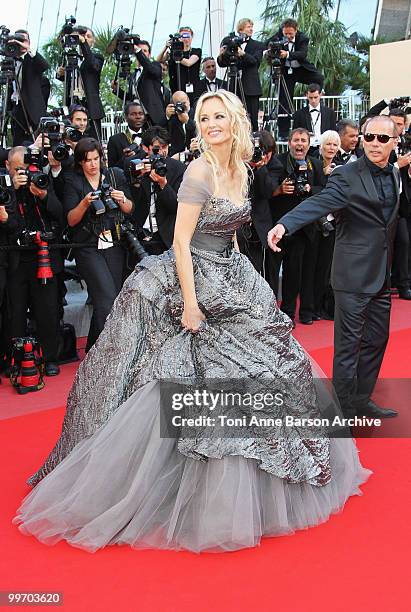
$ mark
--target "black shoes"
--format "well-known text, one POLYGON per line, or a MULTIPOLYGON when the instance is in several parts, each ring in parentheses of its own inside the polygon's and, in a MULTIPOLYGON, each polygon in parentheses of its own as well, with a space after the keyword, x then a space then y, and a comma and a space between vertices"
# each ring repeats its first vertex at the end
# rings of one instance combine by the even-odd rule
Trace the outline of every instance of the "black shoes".
POLYGON ((300 323, 304 324, 305 325, 312 325, 313 323, 313 318, 311 317, 302 317, 304 318, 300 318, 300 323))
POLYGON ((53 362, 47 362, 45 365, 45 375, 48 376, 56 376, 60 373, 60 369, 57 363, 53 362))
POLYGON ((411 289, 399 289, 398 291, 398 295, 399 299, 410 300, 411 300, 411 289))
POLYGON ((366 407, 357 410, 357 414, 360 416, 369 416, 377 418, 392 418, 398 416, 398 412, 392 409, 388 409, 382 408, 378 406, 371 400, 369 400, 366 407))

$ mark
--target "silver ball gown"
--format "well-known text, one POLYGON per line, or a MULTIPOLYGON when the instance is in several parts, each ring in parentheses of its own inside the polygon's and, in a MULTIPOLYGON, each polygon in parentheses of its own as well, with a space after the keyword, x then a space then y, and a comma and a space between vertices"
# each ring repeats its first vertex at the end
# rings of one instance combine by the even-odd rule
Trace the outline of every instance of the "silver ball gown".
POLYGON ((27 482, 35 487, 23 501, 13 521, 23 534, 32 535, 49 545, 65 539, 71 545, 93 552, 107 545, 217 552, 256 546, 264 536, 283 535, 324 522, 332 514, 341 510, 349 496, 362 494, 359 487, 372 473, 361 466, 355 442, 351 438, 253 437, 252 430, 244 437, 211 439, 199 429, 196 437, 173 439, 160 436, 160 380, 185 378, 238 379, 288 381, 288 408, 307 416, 319 410, 311 360, 293 337, 290 319, 279 310, 271 290, 246 257, 229 247, 234 231, 250 218, 250 203, 239 206, 227 199, 211 196, 210 169, 202 156, 187 168, 179 193, 179 201, 202 207, 191 247, 197 300, 208 320, 200 333, 193 334, 181 328, 182 301, 173 248, 159 256, 146 257, 126 280, 98 340, 79 367, 69 396, 61 436, 42 467, 27 482))

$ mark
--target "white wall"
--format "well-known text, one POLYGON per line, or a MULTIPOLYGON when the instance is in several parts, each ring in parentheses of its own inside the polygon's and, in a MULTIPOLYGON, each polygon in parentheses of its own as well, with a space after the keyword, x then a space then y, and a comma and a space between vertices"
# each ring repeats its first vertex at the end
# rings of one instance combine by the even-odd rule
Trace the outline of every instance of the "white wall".
POLYGON ((411 51, 411 39, 403 41, 371 46, 370 51, 370 83, 371 105, 375 104, 383 98, 406 96, 411 96, 411 71, 410 67, 411 51))

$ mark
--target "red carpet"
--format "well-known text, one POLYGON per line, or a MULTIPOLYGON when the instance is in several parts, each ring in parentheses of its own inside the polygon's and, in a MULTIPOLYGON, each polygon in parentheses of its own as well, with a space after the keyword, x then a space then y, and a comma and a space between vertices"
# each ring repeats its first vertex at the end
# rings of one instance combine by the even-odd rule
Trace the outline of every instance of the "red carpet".
MULTIPOLYGON (((158 551, 136 551, 123 547, 109 548, 91 555, 62 543, 50 548, 20 534, 10 522, 22 498, 30 490, 25 484, 25 478, 37 469, 56 440, 61 424, 63 408, 43 410, 64 405, 64 398, 75 368, 71 363, 63 368, 63 375, 47 381, 46 389, 22 399, 9 390, 7 380, 0 387, 1 412, 0 443, 2 475, 0 591, 62 591, 64 596, 63 610, 78 612, 85 610, 130 612, 235 611, 253 610, 287 612, 399 611, 409 611, 409 573, 411 478, 409 467, 411 456, 410 439, 359 439, 362 463, 375 472, 363 489, 364 496, 350 498, 342 514, 334 516, 324 525, 286 537, 266 539, 259 548, 232 553, 199 555, 158 551), (15 414, 25 414, 8 419, 17 405, 15 414)), ((396 300, 394 304, 392 333, 382 372, 384 377, 411 378, 409 351, 411 336, 410 306, 396 300)), ((309 328, 297 326, 296 335, 328 375, 331 368, 332 323, 320 322, 309 328)), ((398 395, 392 380, 383 405, 397 406, 398 395)), ((408 410, 405 401, 401 411, 408 410)))

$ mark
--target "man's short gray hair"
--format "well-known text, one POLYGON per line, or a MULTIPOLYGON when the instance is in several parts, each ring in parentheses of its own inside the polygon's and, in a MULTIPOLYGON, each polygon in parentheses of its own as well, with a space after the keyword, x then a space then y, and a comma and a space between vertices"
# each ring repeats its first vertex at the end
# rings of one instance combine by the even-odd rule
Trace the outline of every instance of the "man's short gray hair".
POLYGON ((340 136, 345 133, 348 128, 359 130, 359 127, 357 123, 351 119, 346 118, 348 119, 343 119, 339 121, 337 125, 337 129, 338 133, 340 136))
POLYGON ((397 126, 396 125, 392 118, 388 115, 378 115, 370 117, 364 122, 362 129, 362 133, 366 133, 367 129, 370 124, 370 123, 378 121, 383 121, 391 126, 392 130, 392 135, 394 136, 398 136, 397 126))

